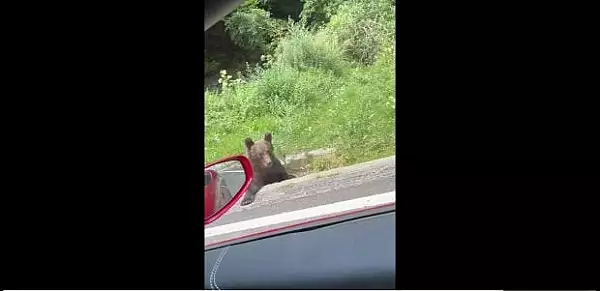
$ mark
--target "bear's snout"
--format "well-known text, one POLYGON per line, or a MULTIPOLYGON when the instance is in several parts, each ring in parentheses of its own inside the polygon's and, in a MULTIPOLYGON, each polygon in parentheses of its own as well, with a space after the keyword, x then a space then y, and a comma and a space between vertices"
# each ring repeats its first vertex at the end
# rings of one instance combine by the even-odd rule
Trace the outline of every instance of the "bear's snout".
POLYGON ((269 168, 273 166, 273 161, 271 157, 267 155, 263 158, 263 162, 266 168, 269 168))

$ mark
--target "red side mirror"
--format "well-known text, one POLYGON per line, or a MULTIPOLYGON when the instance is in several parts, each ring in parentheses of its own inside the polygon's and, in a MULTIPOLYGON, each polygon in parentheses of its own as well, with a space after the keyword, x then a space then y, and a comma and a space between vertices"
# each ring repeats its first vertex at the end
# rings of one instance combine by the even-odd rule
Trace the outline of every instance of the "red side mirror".
POLYGON ((205 204, 204 213, 205 225, 212 223, 226 213, 246 192, 252 180, 253 172, 250 161, 244 155, 238 155, 216 161, 205 166, 204 177, 204 200, 205 204))

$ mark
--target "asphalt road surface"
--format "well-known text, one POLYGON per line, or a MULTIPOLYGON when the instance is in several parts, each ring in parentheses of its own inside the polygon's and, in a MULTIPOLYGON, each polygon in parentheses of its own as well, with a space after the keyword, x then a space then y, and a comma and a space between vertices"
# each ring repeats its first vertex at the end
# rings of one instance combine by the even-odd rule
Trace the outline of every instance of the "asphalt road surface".
POLYGON ((219 173, 222 178, 225 182, 232 195, 234 195, 241 189, 246 178, 245 177, 243 170, 225 170, 223 171, 219 171, 219 173))
MULTIPOLYGON (((395 192, 395 156, 364 163, 317 173, 265 186, 260 190, 252 204, 241 207, 241 198, 232 209, 218 220, 205 228, 207 229, 265 217, 276 216, 280 214, 289 213, 305 209, 310 209, 330 204, 335 205, 342 204, 336 203, 352 200, 363 201, 357 198, 375 197, 379 194, 395 192)), ((224 178, 233 190, 239 189, 244 180, 243 172, 228 171, 224 173, 224 178)), ((207 236, 205 242, 207 244, 222 239, 227 236, 207 236)), ((235 235, 242 235, 248 232, 236 232, 235 235)))

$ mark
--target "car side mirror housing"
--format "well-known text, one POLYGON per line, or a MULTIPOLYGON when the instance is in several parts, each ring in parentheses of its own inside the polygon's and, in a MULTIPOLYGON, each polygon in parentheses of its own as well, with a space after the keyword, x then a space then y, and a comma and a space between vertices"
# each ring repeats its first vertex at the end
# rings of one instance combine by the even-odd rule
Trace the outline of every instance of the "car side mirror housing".
POLYGON ((253 178, 253 171, 250 161, 243 154, 222 159, 211 163, 205 166, 204 175, 204 222, 205 226, 215 221, 225 214, 246 192, 253 178))

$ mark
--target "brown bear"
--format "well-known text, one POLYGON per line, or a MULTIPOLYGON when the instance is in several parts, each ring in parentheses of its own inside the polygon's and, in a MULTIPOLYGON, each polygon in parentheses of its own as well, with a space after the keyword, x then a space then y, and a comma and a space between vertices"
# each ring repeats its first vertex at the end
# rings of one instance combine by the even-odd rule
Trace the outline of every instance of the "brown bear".
POLYGON ((254 142, 249 137, 244 140, 246 156, 250 159, 254 173, 254 178, 244 198, 241 203, 241 205, 246 205, 250 204, 255 200, 256 194, 263 186, 274 183, 293 178, 296 176, 289 175, 281 163, 275 156, 273 152, 272 137, 272 133, 266 133, 263 140, 261 140, 254 142))

